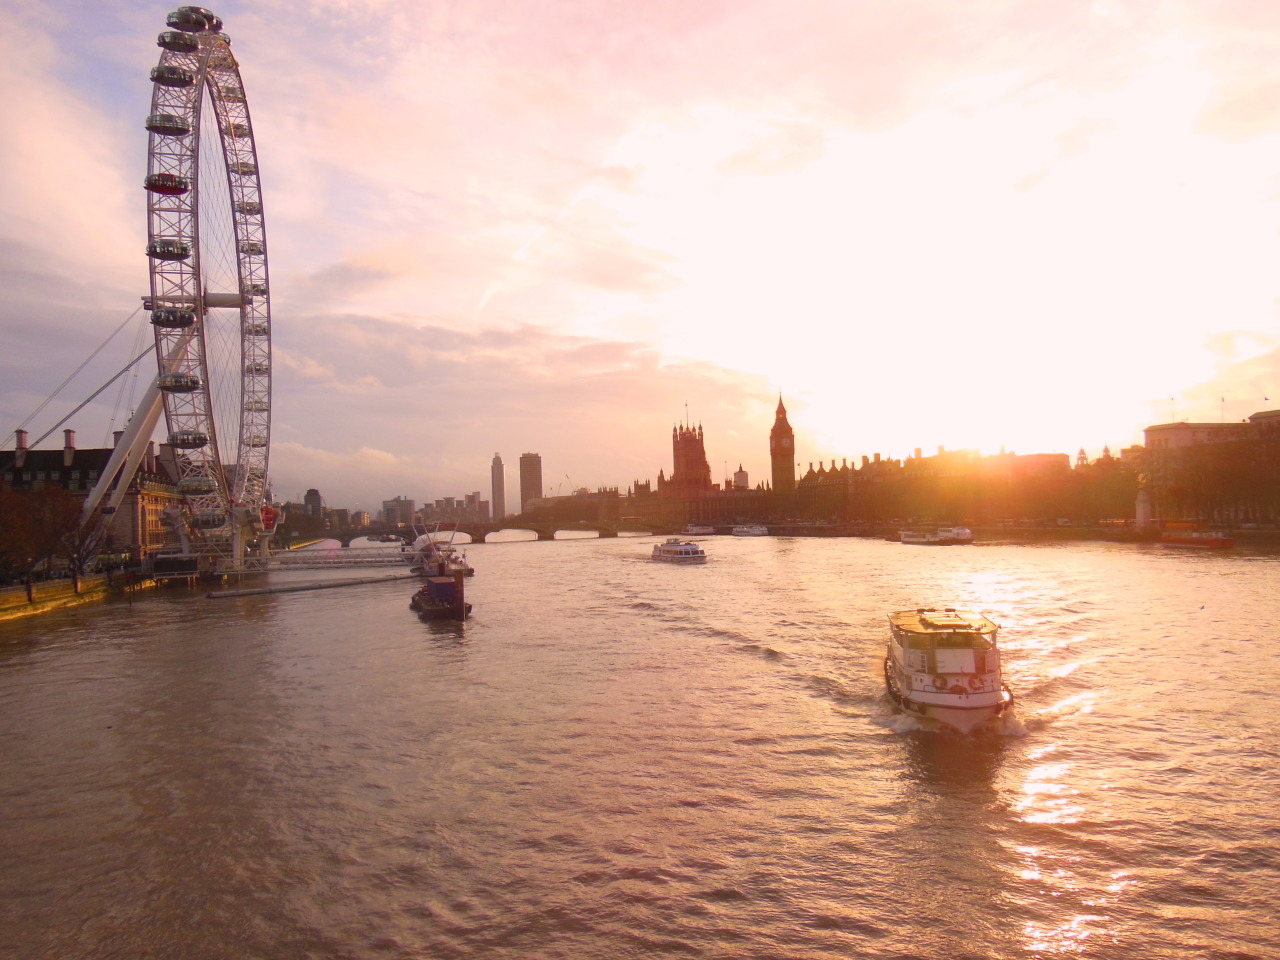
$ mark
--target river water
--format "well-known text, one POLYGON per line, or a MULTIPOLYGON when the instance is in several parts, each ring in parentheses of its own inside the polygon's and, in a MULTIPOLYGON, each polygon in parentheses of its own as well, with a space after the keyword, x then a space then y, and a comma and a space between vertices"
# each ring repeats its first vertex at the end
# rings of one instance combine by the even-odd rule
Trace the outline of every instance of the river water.
MULTIPOLYGON (((1157 546, 1103 544, 922 548, 873 540, 707 537, 708 564, 690 569, 647 561, 653 538, 471 545, 473 618, 464 624, 423 624, 407 609, 413 581, 231 599, 168 591, 0 626, 0 955, 12 958, 845 958, 1280 957, 1280 728, 1277 723, 1280 556, 1239 550, 1217 555, 1157 546), (998 622, 1017 716, 970 738, 927 730, 895 713, 882 690, 887 611, 925 604, 977 608, 998 622)), ((295 580, 371 575, 350 570, 278 574, 295 580)))

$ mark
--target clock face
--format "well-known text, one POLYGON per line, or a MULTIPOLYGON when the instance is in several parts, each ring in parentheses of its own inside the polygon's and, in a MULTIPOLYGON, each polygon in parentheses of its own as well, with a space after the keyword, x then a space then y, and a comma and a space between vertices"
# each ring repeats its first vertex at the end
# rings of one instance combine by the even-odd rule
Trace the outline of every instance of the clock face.
POLYGON ((782 438, 781 445, 785 448, 789 448, 791 445, 791 440, 788 438, 782 438))

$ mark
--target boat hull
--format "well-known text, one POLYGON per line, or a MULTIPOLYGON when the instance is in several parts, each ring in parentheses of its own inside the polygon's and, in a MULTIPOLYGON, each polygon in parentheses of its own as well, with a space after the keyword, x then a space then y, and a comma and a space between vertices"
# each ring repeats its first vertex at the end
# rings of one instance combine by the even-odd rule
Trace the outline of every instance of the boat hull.
POLYGON ((963 734, 968 734, 984 724, 1005 714, 1013 703, 1013 695, 1006 686, 992 692, 966 693, 905 693, 897 683, 891 655, 886 655, 884 665, 886 689, 891 699, 905 712, 934 720, 963 734))
POLYGON ((417 613, 422 620, 434 620, 465 619, 472 612, 472 604, 466 601, 462 605, 461 616, 460 618, 454 604, 446 603, 437 603, 427 600, 419 601, 416 595, 410 604, 410 609, 417 613))
POLYGON ((1166 534, 1161 537, 1161 542, 1166 545, 1204 549, 1227 549, 1235 546, 1234 539, 1223 535, 1201 535, 1197 536, 1187 535, 1166 534))

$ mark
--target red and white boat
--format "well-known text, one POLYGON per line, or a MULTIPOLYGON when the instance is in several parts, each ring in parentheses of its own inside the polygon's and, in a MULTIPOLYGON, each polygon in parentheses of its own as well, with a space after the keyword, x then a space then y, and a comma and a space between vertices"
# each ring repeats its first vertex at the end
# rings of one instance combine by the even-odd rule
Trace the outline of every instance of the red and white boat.
POLYGON ((1169 545, 1195 547, 1207 549, 1223 549, 1233 547, 1235 543, 1234 539, 1220 531, 1192 530, 1164 530, 1161 535, 1161 542, 1169 545))

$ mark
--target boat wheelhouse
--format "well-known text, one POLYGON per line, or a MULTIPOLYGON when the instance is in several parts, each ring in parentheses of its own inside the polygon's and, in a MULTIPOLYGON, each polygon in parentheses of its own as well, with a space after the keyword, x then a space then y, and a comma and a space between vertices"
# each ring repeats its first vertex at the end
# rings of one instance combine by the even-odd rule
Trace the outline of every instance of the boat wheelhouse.
POLYGON ((652 560, 675 563, 701 563, 706 561, 707 555, 699 544, 688 541, 683 541, 678 538, 668 538, 662 543, 654 545, 651 556, 652 560))
POLYGON ((949 608, 919 608, 889 614, 890 636, 884 666, 887 693, 906 712, 933 719, 964 734, 1005 713, 1014 701, 1002 677, 1000 653, 996 641, 998 626, 981 614, 949 608))

